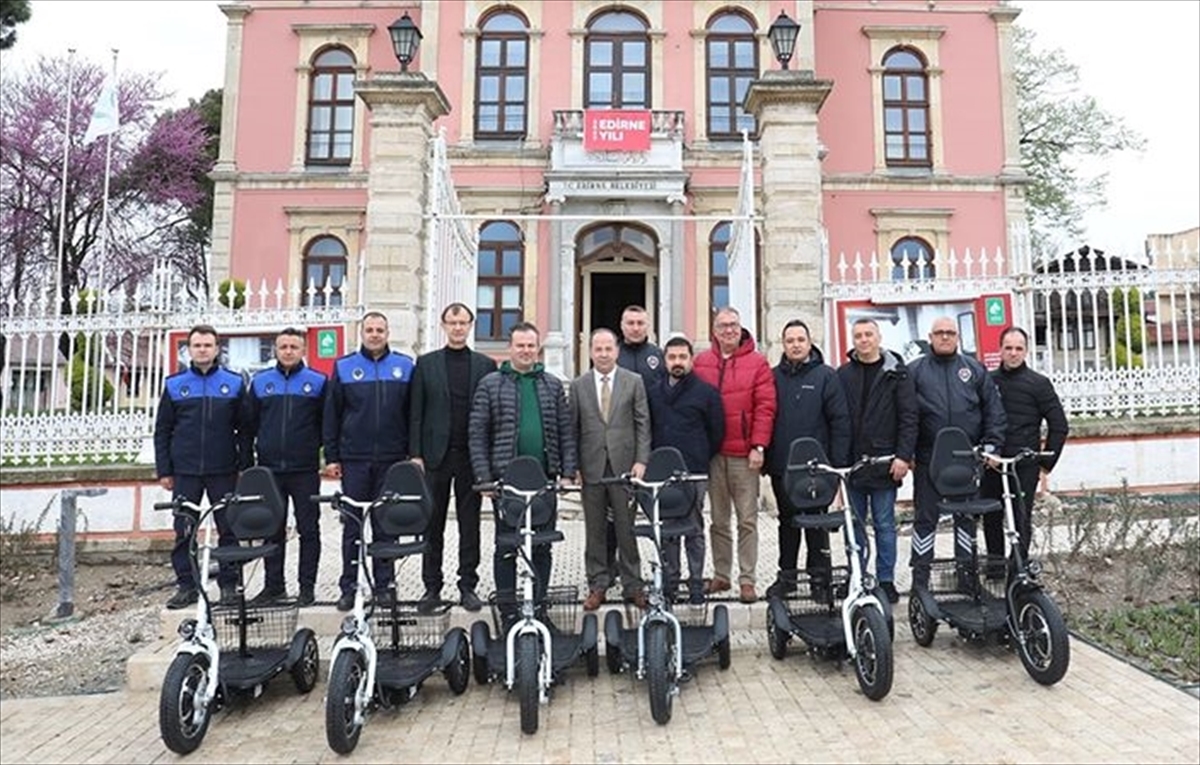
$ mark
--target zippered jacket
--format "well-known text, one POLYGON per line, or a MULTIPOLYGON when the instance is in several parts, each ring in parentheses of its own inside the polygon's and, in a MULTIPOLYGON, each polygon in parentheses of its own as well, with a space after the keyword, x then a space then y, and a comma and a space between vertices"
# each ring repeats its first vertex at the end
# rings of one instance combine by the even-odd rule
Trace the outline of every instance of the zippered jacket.
POLYGON ((327 379, 323 374, 308 367, 302 361, 288 371, 279 365, 262 370, 253 377, 245 398, 244 419, 248 433, 253 436, 258 464, 277 472, 314 471, 319 468, 319 454, 322 437, 322 422, 327 379))
POLYGON ((338 358, 328 384, 323 419, 323 437, 326 463, 357 461, 388 463, 408 459, 409 417, 409 388, 415 364, 410 356, 390 350, 378 359, 371 358, 364 347, 357 352, 338 358))
POLYGON ((1060 457, 1069 432, 1069 426, 1060 400, 1049 378, 1023 365, 1015 369, 998 368, 990 373, 997 386, 1007 418, 1007 429, 1002 456, 1015 456, 1024 448, 1041 450, 1041 426, 1043 419, 1047 426, 1045 451, 1053 452, 1055 456, 1039 458, 1039 465, 1048 472, 1052 470, 1060 457))
POLYGON ((814 345, 806 362, 796 365, 784 356, 773 370, 778 401, 771 445, 766 454, 766 469, 769 475, 782 480, 786 471, 791 442, 799 437, 809 437, 817 440, 834 466, 846 466, 850 460, 850 418, 844 394, 833 368, 824 363, 823 353, 814 345))
MULTIPOLYGON (((500 478, 508 465, 517 455, 519 427, 521 420, 518 374, 507 361, 497 371, 487 374, 476 389, 469 421, 469 450, 473 473, 477 482, 486 483, 500 478)), ((575 431, 562 381, 541 369, 535 368, 534 383, 540 412, 544 445, 543 465, 549 477, 572 477, 578 470, 578 455, 575 431)))
POLYGON ((910 464, 913 460, 917 436, 917 402, 911 375, 901 356, 893 351, 881 349, 882 366, 875 375, 869 390, 862 390, 862 365, 853 349, 847 355, 848 361, 838 369, 837 375, 845 393, 851 420, 851 458, 892 454, 910 464), (861 405, 865 396, 865 408, 861 405))
POLYGON ((167 378, 158 408, 154 433, 156 473, 159 478, 181 475, 201 476, 232 474, 249 463, 247 435, 241 427, 241 406, 246 384, 242 376, 214 364, 205 374, 194 365, 167 378))
POLYGON ((690 373, 671 386, 669 375, 647 385, 647 393, 652 425, 652 448, 671 446, 679 449, 689 472, 707 475, 711 460, 718 454, 724 438, 725 420, 720 394, 712 386, 690 373))
POLYGON ((740 345, 729 358, 722 358, 715 336, 711 348, 696 355, 694 373, 702 380, 716 388, 721 395, 726 421, 725 437, 720 450, 721 455, 746 457, 754 446, 770 446, 776 410, 775 382, 768 360, 756 350, 755 341, 743 327, 740 345))
POLYGON ((919 421, 916 457, 918 463, 929 464, 937 434, 943 427, 954 426, 962 429, 974 444, 989 445, 999 450, 1004 442, 1007 420, 997 388, 985 367, 972 357, 957 353, 945 356, 927 354, 912 360, 909 364, 918 403, 919 421))

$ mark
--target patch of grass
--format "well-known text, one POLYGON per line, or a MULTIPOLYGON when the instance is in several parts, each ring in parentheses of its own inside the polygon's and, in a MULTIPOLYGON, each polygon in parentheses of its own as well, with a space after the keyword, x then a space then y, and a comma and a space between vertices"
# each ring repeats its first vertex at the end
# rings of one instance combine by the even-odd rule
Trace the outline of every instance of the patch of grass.
POLYGON ((1074 625, 1083 635, 1117 653, 1131 657, 1155 673, 1183 683, 1192 684, 1200 682, 1200 601, 1186 604, 1161 605, 1089 612, 1074 625))

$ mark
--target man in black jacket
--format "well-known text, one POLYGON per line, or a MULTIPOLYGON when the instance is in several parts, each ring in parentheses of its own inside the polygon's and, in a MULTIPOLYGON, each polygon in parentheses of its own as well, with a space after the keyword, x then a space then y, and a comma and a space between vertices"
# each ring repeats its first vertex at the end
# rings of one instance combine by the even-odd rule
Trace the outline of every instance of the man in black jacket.
MULTIPOLYGON (((782 335, 784 354, 780 362, 773 370, 777 401, 773 432, 765 462, 778 508, 779 560, 780 575, 768 590, 768 598, 795 588, 795 577, 787 575, 796 569, 801 542, 800 531, 791 521, 800 510, 793 505, 786 491, 784 482, 791 443, 797 438, 810 437, 818 441, 832 465, 843 466, 850 462, 850 419, 844 395, 833 368, 825 364, 821 350, 813 345, 808 327, 802 320, 791 320, 785 325, 782 335)), ((829 582, 831 562, 828 530, 806 529, 804 534, 808 547, 805 567, 816 585, 829 582)))
MULTIPOLYGON (((390 350, 388 343, 389 331, 387 318, 380 312, 366 313, 362 321, 360 350, 337 359, 330 379, 323 419, 323 432, 327 477, 341 480, 344 493, 359 502, 379 498, 387 471, 394 462, 407 459, 409 451, 409 389, 414 367, 412 357, 390 350)), ((338 611, 349 611, 353 606, 357 577, 358 545, 362 538, 361 524, 345 521, 342 535, 342 572, 339 583, 341 594, 337 604, 338 611)), ((394 569, 392 561, 376 559, 373 563, 375 603, 387 606, 394 598, 394 569)), ((372 515, 373 540, 383 542, 395 541, 379 528, 377 519, 372 515)))
MULTIPOLYGON (((933 558, 939 512, 937 506, 938 496, 930 475, 930 462, 937 433, 944 427, 954 426, 962 429, 971 441, 993 451, 1003 444, 1006 425, 1005 413, 996 387, 982 363, 958 351, 958 333, 955 321, 949 317, 940 317, 934 321, 929 337, 932 353, 918 357, 909 363, 918 405, 918 432, 914 478, 915 517, 912 542, 913 587, 927 589, 929 585, 930 565, 933 558)), ((971 556, 976 531, 973 519, 955 515, 955 557, 962 562, 971 556)))
POLYGON ((474 393, 483 377, 496 370, 496 364, 490 357, 472 350, 467 344, 474 322, 474 313, 463 303, 452 303, 442 311, 441 322, 448 341, 443 348, 420 356, 411 383, 410 453, 427 471, 433 503, 433 515, 425 539, 422 574, 425 590, 422 600, 427 607, 440 600, 443 581, 442 571, 445 531, 451 488, 453 484, 459 536, 458 586, 461 605, 470 612, 480 611, 482 603, 476 592, 480 554, 480 495, 472 489, 473 478, 468 447, 468 422, 474 393))
MULTIPOLYGON (((858 518, 865 524, 869 511, 874 530, 875 564, 876 577, 891 603, 898 602, 899 596, 894 584, 894 573, 897 556, 897 532, 894 512, 897 489, 907 474, 913 459, 917 433, 917 413, 914 387, 906 365, 899 354, 881 348, 881 336, 878 325, 872 318, 860 318, 852 324, 853 349, 837 374, 846 397, 851 423, 851 457, 895 455, 890 465, 872 466, 856 472, 848 483, 847 494, 858 518)), ((864 548, 861 529, 856 529, 860 536, 859 542, 864 548)))
MULTIPOLYGON (((1031 537, 1031 517, 1033 503, 1041 472, 1050 473, 1059 458, 1068 436, 1069 426, 1060 400, 1048 378, 1028 368, 1025 363, 1028 347, 1028 335, 1022 328, 1013 326, 1001 334, 1001 366, 990 373, 998 389, 1007 418, 1007 428, 1001 456, 1013 456, 1025 449, 1042 450, 1041 427, 1044 421, 1048 427, 1044 451, 1053 452, 1053 456, 1020 463, 1017 468, 1017 484, 1010 488, 1019 492, 1012 507, 1023 555, 1028 556, 1031 537)), ((1003 519, 998 512, 984 516, 984 534, 989 562, 987 573, 992 578, 1003 577, 1003 560, 1005 549, 1003 519)), ((984 474, 981 489, 981 496, 1001 499, 1003 494, 999 473, 989 470, 984 474)))
MULTIPOLYGON (((187 343, 190 362, 187 368, 167 378, 157 412, 154 434, 156 472, 162 489, 197 504, 206 493, 210 505, 235 490, 238 471, 248 463, 245 427, 241 425, 241 402, 246 387, 243 377, 220 366, 217 362, 219 339, 217 331, 209 325, 196 325, 189 331, 187 343)), ((174 520, 175 541, 171 556, 178 589, 165 605, 169 609, 182 609, 198 600, 198 584, 189 555, 190 534, 196 519, 178 516, 174 520)), ((218 578, 222 602, 229 603, 236 599, 237 571, 231 564, 222 564, 218 578)), ((222 513, 216 513, 220 547, 236 545, 237 541, 222 513)))
MULTIPOLYGON (((298 605, 307 607, 315 602, 315 587, 321 548, 318 507, 310 498, 320 493, 319 453, 322 435, 322 421, 327 380, 324 375, 306 366, 303 360, 305 336, 300 330, 290 327, 279 332, 275 342, 276 365, 258 372, 252 380, 245 398, 244 416, 247 432, 254 437, 258 464, 271 470, 284 498, 291 498, 300 543, 298 576, 299 584, 298 605)), ((267 605, 285 597, 284 570, 287 525, 285 521, 274 540, 279 546, 279 554, 266 558, 264 566, 264 589, 252 600, 252 605, 267 605)))
MULTIPOLYGON (((574 478, 578 471, 577 446, 573 423, 562 383, 539 363, 540 332, 533 324, 523 321, 510 329, 509 358, 497 371, 485 376, 476 390, 469 420, 469 450, 473 474, 477 483, 490 483, 500 478, 511 461, 518 456, 533 456, 540 460, 549 479, 574 478)), ((493 562, 497 592, 514 592, 516 585, 515 552, 496 544, 493 562)), ((550 544, 535 546, 532 561, 537 577, 536 601, 544 600, 552 565, 550 544)), ((497 543, 506 525, 497 517, 496 525, 497 543)), ((499 500, 493 496, 493 509, 499 500)))
MULTIPOLYGON (((669 339, 664 350, 667 375, 647 386, 647 394, 651 417, 652 435, 652 449, 667 446, 678 448, 690 473, 705 474, 713 458, 718 454, 725 435, 724 409, 720 394, 714 387, 696 377, 692 371, 694 356, 692 344, 686 337, 679 336, 669 339)), ((689 573, 689 599, 692 604, 704 603, 703 569, 706 550, 702 511, 706 492, 706 483, 695 483, 696 501, 693 509, 697 531, 684 537, 689 573)), ((664 577, 668 593, 676 594, 681 576, 680 541, 677 536, 664 541, 663 548, 664 577)))

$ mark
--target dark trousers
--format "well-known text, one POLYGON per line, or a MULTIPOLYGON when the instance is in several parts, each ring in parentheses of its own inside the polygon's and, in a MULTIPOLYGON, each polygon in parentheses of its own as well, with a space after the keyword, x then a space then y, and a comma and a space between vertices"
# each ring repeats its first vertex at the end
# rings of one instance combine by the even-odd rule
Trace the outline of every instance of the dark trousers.
MULTIPOLYGON (((342 488, 346 495, 358 501, 376 500, 381 494, 386 473, 392 462, 342 462, 342 488)), ((362 541, 362 524, 343 517, 342 542, 342 573, 339 579, 339 588, 344 595, 354 593, 357 582, 358 546, 362 541)), ((373 591, 379 593, 390 587, 394 579, 393 560, 372 560, 373 591)), ((396 538, 385 535, 379 527, 376 517, 371 515, 372 540, 376 542, 394 542, 396 538)), ((362 511, 355 508, 346 508, 362 519, 362 511)))
MULTIPOLYGON (((517 530, 505 523, 496 507, 497 498, 493 498, 493 509, 495 513, 495 528, 496 536, 493 560, 493 573, 497 593, 512 593, 518 601, 521 597, 521 593, 517 591, 516 562, 520 550, 501 548, 499 536, 503 534, 510 534, 517 530)), ((533 545, 531 561, 535 576, 534 593, 535 602, 541 603, 545 598, 552 570, 551 544, 533 545)), ((557 513, 546 526, 536 527, 538 531, 551 530, 556 527, 557 513)), ((518 548, 523 544, 523 539, 519 539, 518 548)))
MULTIPOLYGON (((702 511, 707 487, 706 481, 694 484, 696 491, 696 500, 691 511, 699 532, 682 537, 688 565, 690 589, 694 592, 698 592, 702 585, 706 544, 702 511)), ((682 576, 680 547, 682 542, 679 536, 663 540, 662 550, 663 578, 667 593, 675 593, 678 589, 679 582, 682 576)))
MULTIPOLYGON (((210 506, 235 490, 237 477, 236 472, 227 474, 199 476, 189 475, 175 475, 173 495, 194 503, 200 503, 202 495, 206 495, 210 506)), ((197 573, 193 569, 189 551, 190 535, 197 518, 193 515, 189 517, 179 516, 174 517, 175 540, 171 555, 171 559, 178 587, 182 589, 197 589, 197 573)), ((237 541, 230 528, 223 510, 214 514, 220 547, 237 546, 237 541)), ((237 568, 231 564, 221 564, 218 576, 219 587, 226 588, 236 586, 239 576, 237 568)), ((203 529, 197 529, 197 544, 203 543, 203 529)))
MULTIPOLYGON (((796 570, 801 543, 801 530, 792 525, 792 519, 798 514, 820 514, 828 509, 801 510, 792 504, 784 487, 784 483, 782 477, 772 476, 771 483, 778 509, 779 556, 778 563, 780 571, 796 570)), ((806 559, 806 569, 811 573, 818 571, 829 571, 831 567, 831 560, 828 531, 820 529, 805 529, 803 533, 808 547, 806 559)))
MULTIPOLYGON (((928 587, 931 563, 935 553, 936 529, 940 512, 937 506, 939 495, 932 482, 927 464, 919 462, 913 470, 914 482, 914 517, 911 560, 914 586, 928 587)), ((972 516, 954 515, 954 557, 961 564, 971 561, 975 557, 976 543, 976 523, 972 516)))
MULTIPOLYGON (((1022 462, 1018 468, 1015 481, 1010 479, 1010 489, 1014 494, 1012 501, 1014 520, 1019 536, 1022 557, 1027 559, 1031 542, 1031 521, 1033 504, 1040 475, 1040 468, 1035 461, 1022 462)), ((986 549, 989 556, 1002 557, 1005 552, 1004 521, 1003 513, 991 513, 984 516, 984 534, 986 549)), ((1000 474, 993 470, 986 470, 982 479, 980 496, 1003 500, 1003 488, 1000 474)))
MULTIPOLYGON (((317 577, 321 547, 319 523, 319 508, 310 498, 320 493, 320 475, 317 471, 283 472, 274 472, 274 477, 285 502, 290 498, 295 517, 296 527, 300 542, 298 580, 301 587, 314 587, 317 577)), ((286 519, 274 541, 279 545, 279 554, 265 558, 264 583, 267 590, 284 590, 287 529, 286 519)))
POLYGON ((422 563, 422 578, 427 591, 440 592, 443 585, 443 565, 445 534, 451 491, 453 486, 459 536, 458 555, 458 586, 460 591, 475 590, 479 582, 477 570, 480 562, 480 522, 481 496, 472 489, 473 476, 467 451, 451 448, 438 468, 429 470, 427 475, 432 497, 433 514, 426 536, 426 548, 422 563))

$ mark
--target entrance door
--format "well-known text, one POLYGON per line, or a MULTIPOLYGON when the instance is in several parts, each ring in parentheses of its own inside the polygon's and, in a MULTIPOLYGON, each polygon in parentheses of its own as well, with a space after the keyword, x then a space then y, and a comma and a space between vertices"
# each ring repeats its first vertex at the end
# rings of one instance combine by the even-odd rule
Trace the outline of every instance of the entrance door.
POLYGON ((622 311, 626 306, 644 304, 646 296, 646 273, 592 273, 591 278, 591 296, 590 327, 592 331, 598 328, 604 327, 613 330, 620 338, 620 323, 622 311))

